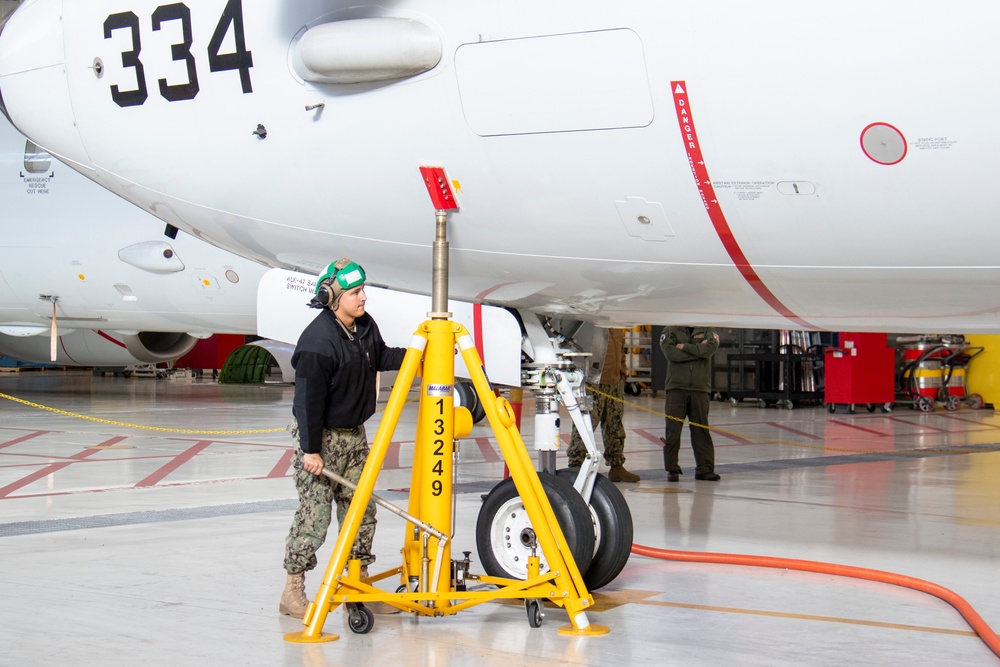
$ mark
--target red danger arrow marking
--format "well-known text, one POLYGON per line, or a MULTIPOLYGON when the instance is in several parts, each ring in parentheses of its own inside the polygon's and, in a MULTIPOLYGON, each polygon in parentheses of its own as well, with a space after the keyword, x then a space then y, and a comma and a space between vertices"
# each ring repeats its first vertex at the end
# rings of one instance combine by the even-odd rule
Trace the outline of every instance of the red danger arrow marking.
POLYGON ((763 282, 748 261, 731 230, 716 197, 701 150, 694 124, 684 81, 672 81, 673 95, 682 138, 696 184, 707 212, 719 237, 737 269, 757 294, 778 313, 803 328, 816 328, 796 315, 775 296, 763 282))

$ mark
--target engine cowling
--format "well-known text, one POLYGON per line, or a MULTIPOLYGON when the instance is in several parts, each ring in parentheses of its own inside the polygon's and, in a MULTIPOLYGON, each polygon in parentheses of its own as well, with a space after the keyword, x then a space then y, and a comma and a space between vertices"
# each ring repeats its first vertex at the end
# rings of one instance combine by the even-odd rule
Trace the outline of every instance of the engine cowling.
POLYGON ((166 362, 175 360, 191 351, 199 339, 183 332, 141 332, 134 334, 125 334, 95 330, 72 330, 60 335, 57 346, 57 359, 53 362, 50 357, 50 340, 48 336, 42 335, 20 337, 0 334, 0 354, 25 362, 40 363, 52 363, 69 366, 122 366, 166 362))

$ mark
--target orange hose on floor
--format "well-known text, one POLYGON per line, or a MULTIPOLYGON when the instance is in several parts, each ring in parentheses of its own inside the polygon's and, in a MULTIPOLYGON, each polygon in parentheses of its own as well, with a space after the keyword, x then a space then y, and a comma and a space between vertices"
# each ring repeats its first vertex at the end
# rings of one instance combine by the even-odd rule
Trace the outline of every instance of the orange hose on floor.
POLYGON ((934 583, 912 577, 871 569, 786 558, 704 552, 691 552, 668 550, 633 544, 631 551, 638 555, 665 560, 689 562, 724 564, 776 568, 812 572, 863 579, 906 587, 938 597, 955 608, 989 648, 1000 658, 1000 638, 970 605, 962 597, 950 590, 934 583))

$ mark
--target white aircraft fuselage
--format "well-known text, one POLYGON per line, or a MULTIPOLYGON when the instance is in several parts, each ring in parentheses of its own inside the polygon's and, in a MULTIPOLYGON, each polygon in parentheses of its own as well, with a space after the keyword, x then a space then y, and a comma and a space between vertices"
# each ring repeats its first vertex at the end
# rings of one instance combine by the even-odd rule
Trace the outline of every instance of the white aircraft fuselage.
POLYGON ((217 333, 255 334, 257 286, 266 268, 182 233, 168 239, 162 222, 90 182, 36 147, 0 118, 0 201, 3 211, 0 227, 0 354, 25 361, 80 365, 113 366, 174 360, 189 351, 197 341, 217 333), (58 338, 52 358, 52 326, 58 338))
POLYGON ((0 34, 0 92, 6 112, 18 129, 98 183, 181 229, 268 265, 316 274, 333 259, 347 254, 364 265, 372 282, 393 289, 430 294, 434 210, 418 167, 444 167, 460 209, 449 216, 450 296, 610 325, 642 323, 899 332, 1000 332, 1000 226, 989 174, 1000 150, 1000 81, 987 73, 1000 68, 994 3, 869 2, 801 3, 582 1, 475 3, 441 0, 403 0, 380 4, 314 0, 207 0, 185 4, 140 0, 32 1, 19 8, 0 34))

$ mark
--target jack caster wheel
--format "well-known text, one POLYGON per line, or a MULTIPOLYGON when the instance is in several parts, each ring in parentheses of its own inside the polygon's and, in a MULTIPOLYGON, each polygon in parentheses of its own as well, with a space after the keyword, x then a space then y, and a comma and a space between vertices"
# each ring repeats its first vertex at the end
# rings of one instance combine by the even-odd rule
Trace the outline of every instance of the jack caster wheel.
MULTIPOLYGON (((486 573, 492 576, 523 580, 527 578, 528 559, 534 547, 540 559, 540 573, 549 572, 549 567, 545 555, 536 541, 535 532, 512 478, 507 478, 496 485, 484 500, 477 520, 476 539, 481 564, 486 573)), ((594 523, 588 506, 569 482, 553 474, 541 472, 538 476, 574 559, 581 574, 585 575, 591 563, 595 549, 594 523)))
POLYGON ((348 610, 348 624, 351 631, 357 634, 367 634, 372 628, 374 624, 374 616, 372 611, 361 604, 353 604, 348 610))
POLYGON ((544 618, 540 601, 536 599, 525 599, 524 603, 528 621, 530 627, 537 628, 541 626, 544 618))

